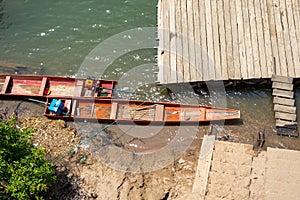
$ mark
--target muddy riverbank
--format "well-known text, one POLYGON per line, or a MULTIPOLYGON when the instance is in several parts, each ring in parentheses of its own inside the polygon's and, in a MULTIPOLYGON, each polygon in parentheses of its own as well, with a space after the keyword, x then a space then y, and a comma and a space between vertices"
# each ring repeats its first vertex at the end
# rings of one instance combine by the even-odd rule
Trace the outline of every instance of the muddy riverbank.
MULTIPOLYGON (((103 151, 103 146, 119 148, 126 152, 148 154, 154 152, 158 152, 165 146, 169 144, 176 136, 180 127, 176 126, 164 127, 158 130, 150 127, 134 128, 126 126, 115 125, 111 126, 101 134, 76 148, 72 150, 72 148, 82 140, 86 140, 91 135, 100 127, 105 127, 101 124, 97 124, 93 127, 90 123, 82 122, 82 124, 76 123, 68 123, 58 120, 50 120, 42 117, 44 105, 26 101, 14 100, 0 100, 0 111, 8 116, 12 115, 16 110, 21 126, 28 126, 35 129, 35 135, 34 140, 35 144, 47 148, 47 159, 51 161, 55 161, 55 166, 61 182, 57 185, 57 196, 52 198, 68 199, 177 199, 191 192, 194 181, 198 158, 203 136, 211 131, 210 124, 198 126, 196 131, 191 128, 182 130, 192 133, 193 137, 187 149, 180 152, 172 158, 169 158, 171 154, 159 154, 166 159, 170 163, 164 163, 160 167, 140 173, 130 173, 130 170, 118 170, 119 165, 115 165, 102 158, 109 155, 113 161, 121 159, 122 155, 113 154, 103 151), (152 132, 154 137, 136 138, 142 133, 151 135, 152 132)), ((215 125, 212 132, 218 135, 218 139, 241 143, 250 144, 256 146, 258 137, 259 129, 250 129, 248 124, 242 123, 237 124, 215 125)), ((262 148, 255 150, 264 151, 267 146, 272 147, 300 150, 300 139, 278 136, 273 128, 265 130, 266 140, 262 148)), ((147 166, 160 166, 153 159, 147 166)), ((122 165, 129 165, 126 162, 122 165)))

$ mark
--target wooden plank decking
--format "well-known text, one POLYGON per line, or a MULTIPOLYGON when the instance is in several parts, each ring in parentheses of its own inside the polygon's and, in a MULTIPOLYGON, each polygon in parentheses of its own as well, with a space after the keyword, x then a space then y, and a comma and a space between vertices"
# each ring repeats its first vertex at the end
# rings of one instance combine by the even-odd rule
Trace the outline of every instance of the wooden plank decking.
POLYGON ((186 82, 193 82, 213 80, 222 80, 233 79, 231 80, 270 78, 275 74, 281 76, 287 76, 293 78, 300 78, 300 0, 294 0, 182 0, 158 0, 158 37, 159 41, 158 56, 158 64, 159 68, 158 81, 163 84, 186 82))

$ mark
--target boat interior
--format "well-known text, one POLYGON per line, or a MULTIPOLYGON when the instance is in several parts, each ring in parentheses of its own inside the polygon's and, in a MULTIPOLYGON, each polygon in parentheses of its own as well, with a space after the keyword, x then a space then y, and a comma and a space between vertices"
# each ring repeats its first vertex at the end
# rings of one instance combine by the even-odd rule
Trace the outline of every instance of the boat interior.
POLYGON ((76 96, 91 97, 105 97, 109 98, 113 96, 113 90, 116 84, 116 81, 110 80, 102 80, 82 79, 78 79, 62 77, 40 76, 12 76, 8 75, 6 76, 0 76, 0 94, 3 95, 37 96, 64 97, 62 96, 68 97, 76 96))
MULTIPOLYGON (((45 116, 54 118, 71 119, 82 119, 87 120, 96 119, 102 121, 121 121, 154 122, 176 123, 185 122, 196 122, 229 119, 236 119, 240 117, 240 114, 238 110, 224 109, 193 105, 187 105, 168 103, 160 103, 137 101, 116 100, 110 99, 90 99, 60 99, 63 105, 61 115, 58 116, 56 112, 51 111, 47 105, 45 111, 45 116)), ((48 106, 52 103, 53 99, 48 98, 48 106)))

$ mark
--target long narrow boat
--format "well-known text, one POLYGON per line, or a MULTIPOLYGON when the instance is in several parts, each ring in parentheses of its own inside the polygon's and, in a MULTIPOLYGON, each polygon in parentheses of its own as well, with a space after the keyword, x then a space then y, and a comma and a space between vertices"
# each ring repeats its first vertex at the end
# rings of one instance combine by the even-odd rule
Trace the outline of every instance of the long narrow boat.
POLYGON ((111 80, 103 80, 81 79, 65 77, 51 76, 22 75, 0 75, 0 96, 29 97, 43 98, 50 97, 75 97, 73 96, 82 97, 90 97, 111 98, 117 81, 111 80))
POLYGON ((50 118, 68 120, 72 120, 76 119, 83 120, 97 120, 100 122, 134 122, 138 124, 160 123, 167 124, 193 123, 206 122, 220 120, 233 120, 240 119, 240 111, 238 110, 222 108, 218 108, 196 105, 181 104, 162 102, 149 102, 132 100, 108 99, 82 98, 60 98, 62 99, 47 98, 47 105, 44 112, 44 116, 50 118))

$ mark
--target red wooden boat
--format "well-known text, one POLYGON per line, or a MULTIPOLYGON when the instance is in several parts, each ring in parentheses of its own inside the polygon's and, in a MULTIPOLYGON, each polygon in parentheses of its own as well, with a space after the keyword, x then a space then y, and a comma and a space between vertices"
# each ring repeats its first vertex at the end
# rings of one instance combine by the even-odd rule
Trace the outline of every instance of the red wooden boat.
POLYGON ((111 80, 103 80, 81 79, 65 77, 51 76, 22 75, 0 75, 0 96, 29 97, 41 98, 52 97, 71 97, 75 96, 82 97, 90 97, 111 98, 117 81, 111 80))
POLYGON ((134 122, 138 124, 160 123, 167 124, 194 123, 225 120, 231 120, 240 119, 240 111, 238 110, 196 105, 181 104, 162 102, 150 102, 131 100, 106 99, 84 98, 60 98, 62 99, 47 98, 47 105, 44 112, 44 116, 50 118, 68 120, 72 120, 76 119, 83 120, 97 120, 100 122, 134 122))

